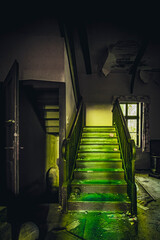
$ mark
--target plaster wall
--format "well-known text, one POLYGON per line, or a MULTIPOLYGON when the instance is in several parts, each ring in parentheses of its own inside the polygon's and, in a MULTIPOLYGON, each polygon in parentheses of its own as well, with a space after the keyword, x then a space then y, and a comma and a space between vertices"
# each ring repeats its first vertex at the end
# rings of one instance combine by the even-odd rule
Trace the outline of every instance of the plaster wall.
POLYGON ((41 19, 29 23, 25 23, 24 27, 19 28, 12 32, 12 31, 7 32, 4 34, 0 35, 0 64, 1 68, 0 75, 0 81, 4 81, 7 75, 10 68, 15 60, 16 59, 19 64, 19 79, 22 80, 44 80, 58 82, 66 82, 66 134, 68 135, 70 129, 76 112, 76 106, 72 86, 70 71, 69 66, 64 40, 60 35, 58 24, 56 21, 47 19, 41 19))
MULTIPOLYGON (((94 107, 96 103, 96 108, 104 109, 105 113, 102 114, 108 118, 110 122, 108 123, 112 124, 112 109, 113 105, 112 104, 113 96, 127 95, 127 96, 131 95, 140 96, 150 96, 150 106, 149 113, 150 133, 151 139, 160 139, 160 129, 159 125, 160 119, 160 112, 158 111, 160 102, 160 86, 159 82, 153 81, 152 79, 147 83, 142 82, 137 74, 135 81, 134 92, 133 94, 130 94, 130 87, 131 75, 122 73, 110 73, 106 78, 102 75, 95 74, 89 75, 81 75, 80 82, 80 90, 86 104, 86 114, 87 124, 93 124, 88 119, 92 118, 94 122, 93 116, 94 112, 94 107), (106 108, 103 107, 106 106, 106 108)), ((103 115, 99 115, 96 119, 98 125, 102 120, 103 115)), ((103 122, 107 124, 107 120, 103 122)))
POLYGON ((47 36, 39 35, 41 36, 22 34, 8 34, 0 37, 0 53, 1 51, 0 60, 0 64, 1 68, 0 75, 0 81, 4 81, 7 74, 15 59, 19 62, 19 80, 25 80, 32 79, 54 81, 58 81, 64 82, 64 42, 63 38, 56 36, 47 36))
POLYGON ((68 59, 67 54, 66 48, 64 45, 64 73, 66 85, 66 136, 68 136, 70 130, 76 113, 76 104, 73 90, 72 85, 72 81, 70 72, 68 59))
POLYGON ((111 126, 112 124, 112 110, 113 106, 112 104, 113 96, 116 95, 122 95, 126 93, 126 91, 128 95, 129 81, 129 79, 127 75, 119 76, 116 74, 112 74, 112 76, 106 78, 101 75, 96 74, 88 75, 82 74, 84 75, 80 75, 80 87, 81 93, 86 104, 86 125, 90 126, 92 125, 103 126, 101 125, 107 126, 111 126))
MULTIPOLYGON (((160 128, 159 124, 160 120, 160 114, 159 110, 160 100, 160 88, 159 79, 151 79, 146 83, 142 82, 139 77, 138 72, 135 80, 134 93, 130 95, 130 89, 131 75, 122 73, 111 73, 106 77, 99 73, 90 75, 81 74, 79 84, 80 82, 80 87, 81 93, 86 104, 86 125, 90 126, 95 125, 99 126, 102 125, 112 125, 112 112, 113 104, 112 106, 113 96, 127 95, 143 96, 150 96, 149 117, 150 139, 160 139, 160 128)), ((142 150, 138 148, 136 158, 136 169, 150 169, 150 154, 142 151, 142 150)))

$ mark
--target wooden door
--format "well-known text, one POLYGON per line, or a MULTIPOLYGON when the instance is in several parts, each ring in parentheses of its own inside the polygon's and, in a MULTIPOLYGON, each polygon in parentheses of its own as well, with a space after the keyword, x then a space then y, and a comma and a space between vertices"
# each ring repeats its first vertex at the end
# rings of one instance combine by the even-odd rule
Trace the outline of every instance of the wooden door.
POLYGON ((5 113, 6 137, 5 141, 6 145, 5 147, 6 155, 6 183, 8 192, 16 196, 19 192, 19 81, 18 77, 19 67, 17 61, 15 61, 12 66, 6 78, 4 83, 5 97, 5 113))

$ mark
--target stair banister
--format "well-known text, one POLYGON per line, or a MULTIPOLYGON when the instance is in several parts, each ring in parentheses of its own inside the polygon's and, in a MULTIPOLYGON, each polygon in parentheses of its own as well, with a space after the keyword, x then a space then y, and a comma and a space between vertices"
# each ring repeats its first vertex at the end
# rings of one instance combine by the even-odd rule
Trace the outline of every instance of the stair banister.
POLYGON ((135 157, 136 155, 135 144, 134 140, 131 139, 129 131, 122 111, 119 102, 117 98, 116 100, 112 111, 113 113, 113 123, 117 129, 122 155, 123 163, 123 167, 125 174, 125 179, 127 183, 127 189, 131 202, 131 211, 132 215, 136 215, 137 213, 137 198, 136 194, 135 175, 135 157))
POLYGON ((70 131, 68 137, 63 141, 62 148, 63 168, 63 177, 62 194, 61 198, 62 198, 61 204, 62 204, 63 211, 67 211, 67 201, 70 191, 70 184, 72 179, 73 173, 73 171, 75 167, 76 154, 77 154, 79 143, 82 131, 82 129, 84 125, 84 112, 83 101, 81 100, 74 120, 70 131))

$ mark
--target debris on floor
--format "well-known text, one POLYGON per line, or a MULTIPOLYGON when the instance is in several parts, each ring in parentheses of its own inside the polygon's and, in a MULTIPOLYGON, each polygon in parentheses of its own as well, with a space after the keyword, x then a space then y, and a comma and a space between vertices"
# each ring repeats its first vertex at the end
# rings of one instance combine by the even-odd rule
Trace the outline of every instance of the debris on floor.
POLYGON ((73 222, 66 226, 67 231, 69 231, 75 228, 80 225, 80 221, 78 219, 77 221, 73 221, 73 222))

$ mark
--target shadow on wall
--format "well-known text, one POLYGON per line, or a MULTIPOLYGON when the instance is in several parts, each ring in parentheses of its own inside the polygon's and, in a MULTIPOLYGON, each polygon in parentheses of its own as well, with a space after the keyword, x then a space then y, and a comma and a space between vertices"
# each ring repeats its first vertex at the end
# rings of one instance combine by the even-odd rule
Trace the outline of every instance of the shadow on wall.
POLYGON ((59 182, 59 171, 57 163, 57 160, 59 156, 59 136, 54 135, 46 134, 44 129, 41 124, 37 116, 32 105, 23 89, 21 89, 20 94, 20 146, 24 147, 20 152, 20 195, 25 198, 35 201, 39 201, 50 202, 52 197, 53 201, 57 201, 59 182), (54 193, 56 195, 55 200, 53 197, 54 193))
POLYGON ((46 138, 45 133, 42 127, 30 101, 29 101, 25 92, 22 88, 20 94, 20 147, 24 147, 20 152, 20 194, 24 195, 23 194, 31 199, 41 195, 45 190, 45 158, 46 138))

